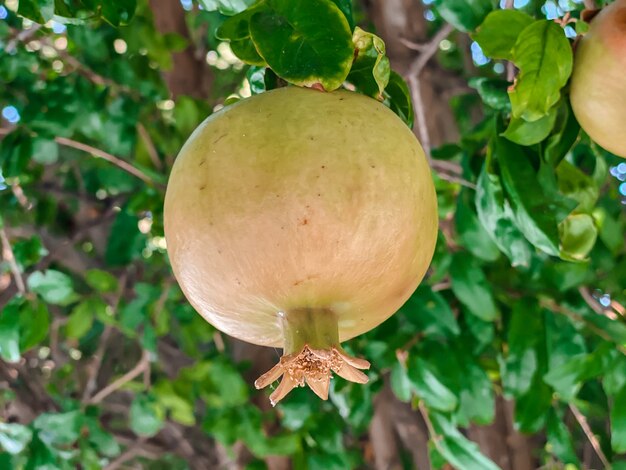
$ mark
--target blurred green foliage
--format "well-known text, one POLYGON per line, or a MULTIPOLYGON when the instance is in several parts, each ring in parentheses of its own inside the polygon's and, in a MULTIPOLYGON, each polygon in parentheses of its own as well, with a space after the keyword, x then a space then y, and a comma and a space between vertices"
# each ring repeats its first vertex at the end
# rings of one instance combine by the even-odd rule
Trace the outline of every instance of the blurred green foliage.
MULTIPOLYGON (((205 51, 214 83, 208 99, 179 96, 172 100, 161 73, 172 69, 172 54, 188 47, 190 39, 157 31, 147 0, 6 1, 0 23, 0 104, 4 117, 0 131, 0 225, 15 262, 4 255, 0 270, 0 411, 0 469, 102 469, 140 442, 163 446, 165 453, 136 452, 145 468, 186 469, 190 459, 162 444, 175 430, 195 428, 206 442, 217 442, 230 451, 240 441, 253 454, 248 469, 265 468, 265 456, 290 456, 294 468, 342 469, 368 466, 366 434, 374 412, 374 398, 388 382, 395 396, 428 419, 433 467, 449 464, 461 469, 497 468, 460 429, 494 421, 497 395, 515 401, 514 426, 522 432, 543 435, 540 462, 579 465, 584 432, 572 419, 571 409, 584 414, 613 468, 626 467, 626 322, 622 306, 626 301, 624 162, 591 142, 579 129, 568 104, 566 86, 572 63, 570 43, 562 27, 545 19, 548 3, 532 0, 519 10, 502 11, 491 1, 439 0, 427 7, 434 30, 446 22, 471 35, 485 53, 467 80, 472 89, 450 101, 462 136, 458 142, 433 149, 432 156, 461 170, 452 181, 435 174, 443 229, 428 278, 396 315, 379 327, 347 344, 350 352, 371 360, 370 383, 362 386, 334 379, 328 403, 299 388, 273 410, 257 405, 267 397, 251 388, 250 361, 236 359, 236 347, 194 312, 175 283, 168 264, 163 234, 163 187, 175 155, 193 129, 228 97, 242 97, 276 87, 282 79, 305 83, 311 76, 333 87, 347 77, 361 91, 381 98, 411 126, 414 113, 405 82, 388 69, 375 36, 365 42, 349 77, 350 46, 324 49, 310 31, 335 25, 339 37, 355 25, 348 1, 315 0, 326 9, 320 13, 312 6, 296 18, 307 27, 274 35, 260 16, 233 33, 227 27, 252 1, 202 0, 186 15, 196 50, 205 51), (286 70, 277 58, 285 39, 296 35, 311 55, 303 66, 296 57, 286 70), (502 59, 511 60, 520 70, 515 88, 511 91, 502 59), (22 393, 34 401, 28 414, 11 411, 22 393), (241 63, 214 33, 223 24, 220 37, 229 40, 241 63), (478 110, 480 121, 469 119, 469 109, 478 110), (19 273, 24 291, 12 279, 19 273)), ((460 73, 464 33, 454 32, 436 57, 451 72, 460 73)), ((267 16, 293 15, 282 1, 266 0, 267 16)), ((579 3, 558 2, 578 18, 579 3)))

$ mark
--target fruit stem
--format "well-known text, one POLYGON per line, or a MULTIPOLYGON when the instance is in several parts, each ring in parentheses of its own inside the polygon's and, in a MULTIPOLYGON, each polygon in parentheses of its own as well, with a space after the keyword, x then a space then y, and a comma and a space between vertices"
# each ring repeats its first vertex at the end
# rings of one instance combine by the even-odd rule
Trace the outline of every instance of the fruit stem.
POLYGON ((300 308, 285 312, 279 312, 284 338, 284 350, 283 354, 287 355, 300 352, 306 344, 312 349, 329 349, 334 346, 339 346, 338 323, 336 315, 329 309, 300 308))
POLYGON ((349 356, 340 346, 337 317, 332 310, 323 308, 301 308, 278 313, 284 337, 284 353, 277 365, 257 379, 255 386, 259 389, 267 386, 282 377, 282 381, 269 398, 273 406, 288 394, 293 388, 307 384, 320 398, 327 400, 332 372, 348 380, 359 383, 367 383, 368 377, 360 369, 368 369, 370 365, 367 361, 349 356))

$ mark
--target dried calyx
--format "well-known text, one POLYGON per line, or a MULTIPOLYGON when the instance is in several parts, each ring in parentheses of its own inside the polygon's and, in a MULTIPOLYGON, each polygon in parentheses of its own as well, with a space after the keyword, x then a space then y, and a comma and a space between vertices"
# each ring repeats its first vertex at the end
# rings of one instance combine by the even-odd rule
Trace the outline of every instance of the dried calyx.
POLYGON ((370 365, 368 361, 349 356, 339 345, 337 318, 330 309, 297 309, 279 314, 285 340, 284 353, 277 365, 257 379, 255 383, 256 389, 264 388, 282 377, 280 384, 270 396, 271 404, 275 405, 295 387, 307 385, 321 398, 327 400, 331 377, 333 372, 347 380, 358 383, 366 383, 369 377, 358 369, 369 369, 370 365))

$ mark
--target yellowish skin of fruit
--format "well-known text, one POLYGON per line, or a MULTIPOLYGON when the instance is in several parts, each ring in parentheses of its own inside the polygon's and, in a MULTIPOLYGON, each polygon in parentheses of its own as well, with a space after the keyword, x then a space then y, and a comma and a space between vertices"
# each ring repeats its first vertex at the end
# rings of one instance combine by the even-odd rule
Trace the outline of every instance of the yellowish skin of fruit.
POLYGON ((618 0, 605 8, 592 19, 589 30, 577 45, 574 70, 571 81, 571 101, 574 113, 581 126, 595 142, 607 150, 621 157, 626 157, 626 0, 618 0))
POLYGON ((378 101, 346 90, 327 93, 296 87, 288 87, 253 96, 212 115, 198 127, 181 150, 171 173, 165 200, 165 232, 170 260, 179 285, 192 305, 210 323, 223 332, 250 343, 285 348, 282 362, 256 385, 266 386, 288 369, 291 380, 272 402, 280 400, 291 388, 306 381, 324 399, 328 392, 328 365, 341 376, 363 383, 368 377, 350 366, 366 368, 369 363, 346 357, 338 343, 368 331, 392 315, 414 291, 429 266, 437 238, 437 202, 430 171, 422 149, 412 132, 396 115, 378 101), (320 358, 326 367, 320 377, 289 368, 288 361, 310 364, 311 357, 320 358), (324 352, 332 349, 334 356, 326 361, 324 352))

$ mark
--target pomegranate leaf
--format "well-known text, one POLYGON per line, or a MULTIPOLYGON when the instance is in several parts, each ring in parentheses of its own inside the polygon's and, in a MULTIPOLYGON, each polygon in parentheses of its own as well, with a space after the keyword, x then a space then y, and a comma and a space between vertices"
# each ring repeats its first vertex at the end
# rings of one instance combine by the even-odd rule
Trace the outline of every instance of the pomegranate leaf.
POLYGON ((544 117, 559 100, 562 87, 566 84, 572 72, 573 56, 570 44, 564 33, 562 28, 552 21, 542 20, 533 23, 526 27, 520 34, 513 49, 513 61, 520 71, 513 87, 509 92, 514 117, 530 121, 535 121, 544 117))
POLYGON ((389 82, 390 74, 390 65, 388 57, 385 54, 385 44, 381 38, 371 33, 365 31, 358 27, 354 30, 353 39, 357 54, 347 79, 351 82, 363 93, 376 98, 381 97, 384 90, 389 82))
POLYGON ((266 0, 265 6, 254 12, 250 19, 250 35, 259 53, 277 75, 289 82, 301 86, 310 86, 320 83, 326 91, 332 91, 340 87, 348 75, 353 58, 353 45, 349 24, 341 11, 331 0, 266 0))
POLYGON ((471 36, 479 44, 485 55, 494 59, 505 59, 510 60, 513 58, 512 51, 521 32, 528 26, 535 21, 531 16, 519 10, 508 9, 506 10, 495 10, 488 14, 483 22, 471 36))

